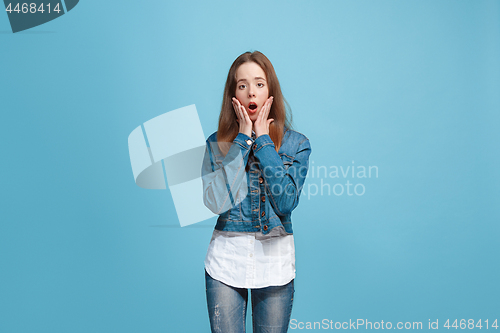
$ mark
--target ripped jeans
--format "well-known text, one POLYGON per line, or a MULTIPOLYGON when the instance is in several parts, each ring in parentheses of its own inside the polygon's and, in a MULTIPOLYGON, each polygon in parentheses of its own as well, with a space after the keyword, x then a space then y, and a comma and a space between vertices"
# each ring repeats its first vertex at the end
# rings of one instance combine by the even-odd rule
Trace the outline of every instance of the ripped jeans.
MULTIPOLYGON (((245 328, 246 310, 248 298, 248 289, 232 287, 214 279, 205 271, 206 289, 207 302, 211 328, 212 333, 245 333, 245 328)), ((253 333, 287 333, 292 307, 294 291, 294 279, 287 284, 282 286, 273 286, 255 289, 250 289, 251 293, 252 315, 253 333)))

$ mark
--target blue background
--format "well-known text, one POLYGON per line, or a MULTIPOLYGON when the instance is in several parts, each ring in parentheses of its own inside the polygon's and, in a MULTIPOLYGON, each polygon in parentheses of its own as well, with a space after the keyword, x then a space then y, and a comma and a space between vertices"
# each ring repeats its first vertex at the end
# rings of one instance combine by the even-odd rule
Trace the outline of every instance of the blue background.
POLYGON ((440 331, 446 319, 500 319, 499 211, 500 12, 500 1, 360 1, 180 1, 108 2, 89 0, 80 2, 70 13, 36 28, 12 35, 6 13, 0 15, 1 194, 0 206, 0 332, 210 332, 205 297, 203 262, 216 218, 181 229, 169 191, 145 190, 134 184, 126 139, 133 129, 159 114, 195 103, 206 137, 216 130, 226 73, 235 57, 248 50, 260 50, 272 61, 293 112, 295 128, 309 137, 312 147, 311 166, 378 166, 378 178, 308 178, 307 184, 363 183, 367 191, 361 196, 329 195, 304 196, 293 215, 297 273, 292 318, 305 323, 325 319, 342 322, 362 318, 375 322, 422 321, 425 331, 429 321, 439 319, 440 331))

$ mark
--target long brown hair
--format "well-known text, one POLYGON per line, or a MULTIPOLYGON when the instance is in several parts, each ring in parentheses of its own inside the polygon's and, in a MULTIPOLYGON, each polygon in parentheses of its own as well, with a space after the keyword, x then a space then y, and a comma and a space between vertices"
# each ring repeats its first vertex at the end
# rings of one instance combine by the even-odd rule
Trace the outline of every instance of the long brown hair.
POLYGON ((285 128, 292 129, 291 118, 291 112, 288 104, 282 94, 279 82, 274 69, 270 61, 265 55, 258 51, 253 52, 246 52, 240 55, 233 63, 230 68, 227 78, 225 86, 221 110, 219 118, 217 137, 219 148, 225 157, 230 147, 228 143, 232 143, 239 131, 239 126, 235 112, 232 105, 232 98, 235 97, 236 87, 236 72, 240 65, 247 62, 253 62, 259 65, 266 75, 269 92, 269 96, 274 96, 273 102, 270 110, 269 117, 274 119, 269 128, 269 135, 274 143, 277 152, 280 148, 285 128))

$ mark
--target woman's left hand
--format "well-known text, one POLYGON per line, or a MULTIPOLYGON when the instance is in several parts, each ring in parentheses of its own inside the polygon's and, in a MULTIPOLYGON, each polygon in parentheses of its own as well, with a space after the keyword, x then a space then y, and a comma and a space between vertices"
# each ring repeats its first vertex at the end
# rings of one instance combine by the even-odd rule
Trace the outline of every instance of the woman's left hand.
POLYGON ((270 123, 274 121, 274 119, 268 119, 269 114, 271 109, 271 107, 274 97, 272 96, 268 98, 263 106, 260 111, 257 118, 253 124, 255 133, 256 133, 256 137, 259 137, 260 135, 269 134, 269 127, 270 123))

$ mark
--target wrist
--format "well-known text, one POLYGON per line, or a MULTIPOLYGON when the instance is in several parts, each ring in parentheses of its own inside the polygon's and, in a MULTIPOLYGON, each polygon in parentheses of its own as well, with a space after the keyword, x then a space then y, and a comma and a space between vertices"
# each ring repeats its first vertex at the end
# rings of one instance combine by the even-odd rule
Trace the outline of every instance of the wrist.
POLYGON ((241 130, 238 132, 244 134, 249 137, 250 137, 252 136, 251 129, 249 130, 241 130))
POLYGON ((256 132, 256 137, 259 137, 263 135, 269 135, 269 133, 264 132, 260 132, 260 133, 256 131, 255 134, 256 132))

